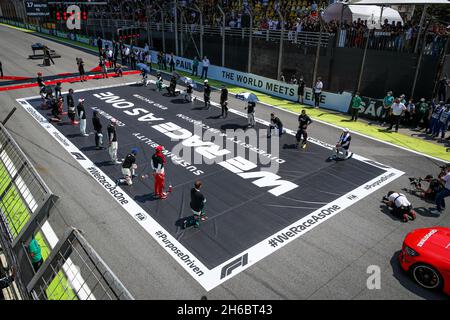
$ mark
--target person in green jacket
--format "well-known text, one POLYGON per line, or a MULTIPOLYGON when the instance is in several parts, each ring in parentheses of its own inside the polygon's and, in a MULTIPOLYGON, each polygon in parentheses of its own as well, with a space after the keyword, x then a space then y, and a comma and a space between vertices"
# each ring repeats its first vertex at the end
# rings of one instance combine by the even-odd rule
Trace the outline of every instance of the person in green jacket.
POLYGON ((39 244, 35 238, 33 236, 28 246, 28 250, 30 255, 33 267, 35 272, 37 272, 41 265, 42 265, 43 261, 41 250, 41 248, 39 244))
POLYGON ((192 77, 194 75, 198 77, 198 69, 199 61, 197 57, 198 56, 195 56, 193 61, 192 68, 192 75, 191 73, 192 77))
POLYGON ((356 92, 356 93, 353 98, 351 104, 351 114, 352 116, 351 121, 357 121, 359 111, 362 105, 362 100, 359 92, 356 92))
POLYGON ((420 130, 420 124, 423 120, 423 127, 426 128, 428 124, 428 121, 429 107, 425 100, 425 98, 421 98, 419 103, 416 106, 416 110, 414 118, 414 122, 415 130, 420 130))
POLYGON ((388 91, 386 96, 384 97, 383 102, 383 106, 380 113, 379 120, 381 125, 385 125, 386 123, 386 118, 388 118, 391 112, 391 107, 394 102, 394 98, 392 94, 392 91, 388 91))

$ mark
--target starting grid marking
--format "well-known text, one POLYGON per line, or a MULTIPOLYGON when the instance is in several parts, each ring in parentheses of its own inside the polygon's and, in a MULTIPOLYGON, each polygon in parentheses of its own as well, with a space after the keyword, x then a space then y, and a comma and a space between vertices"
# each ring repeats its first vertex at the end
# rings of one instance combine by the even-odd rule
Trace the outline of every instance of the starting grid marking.
MULTIPOLYGON (((306 233, 367 196, 403 175, 403 172, 353 153, 353 159, 360 161, 384 170, 384 173, 320 208, 314 211, 298 221, 288 226, 212 269, 208 269, 200 260, 167 231, 150 215, 127 194, 122 188, 115 186, 115 182, 99 168, 27 101, 38 98, 39 96, 17 99, 18 103, 68 152, 72 155, 77 162, 114 198, 117 203, 169 253, 205 290, 209 291, 229 279, 306 233)), ((136 82, 77 90, 79 92, 126 86, 137 83, 136 82)), ((319 140, 309 137, 307 141, 331 150, 333 146, 319 140)), ((230 108, 229 112, 245 117, 245 113, 230 108)), ((255 120, 268 127, 269 122, 256 118, 255 120)), ((286 133, 295 136, 295 132, 286 128, 286 133)), ((211 103, 212 106, 219 107, 218 103, 211 103)), ((196 100, 202 100, 198 96, 196 100)))

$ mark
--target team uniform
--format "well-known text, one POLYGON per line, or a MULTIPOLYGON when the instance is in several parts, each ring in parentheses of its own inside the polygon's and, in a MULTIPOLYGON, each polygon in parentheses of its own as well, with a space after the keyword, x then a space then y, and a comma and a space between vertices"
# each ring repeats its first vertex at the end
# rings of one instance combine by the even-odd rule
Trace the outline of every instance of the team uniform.
POLYGON ((122 164, 122 166, 121 171, 124 177, 125 178, 116 180, 116 184, 120 184, 125 183, 130 186, 131 184, 132 186, 132 178, 135 177, 135 171, 137 168, 136 162, 136 158, 137 150, 133 149, 131 153, 127 154, 122 164))
POLYGON ((228 116, 228 89, 226 88, 222 88, 221 91, 220 99, 220 103, 222 111, 221 115, 224 119, 225 118, 228 116))
POLYGON ((80 131, 81 135, 85 136, 89 136, 88 135, 86 132, 86 120, 87 122, 86 114, 83 102, 85 100, 80 99, 77 108, 78 115, 79 119, 80 131))
POLYGON ((256 123, 255 120, 255 111, 256 103, 251 101, 249 101, 247 107, 248 125, 250 127, 254 127, 256 123))
POLYGON ((347 159, 349 155, 349 148, 351 141, 351 136, 349 132, 348 131, 344 131, 341 135, 339 139, 335 148, 335 155, 337 159, 347 159))
POLYGON ((309 116, 305 114, 301 114, 298 118, 299 126, 298 130, 296 134, 297 146, 296 144, 297 149, 299 145, 301 140, 303 139, 302 144, 301 143, 302 148, 305 148, 306 146, 308 136, 307 132, 307 128, 312 122, 312 121, 309 116))
POLYGON ((198 227, 199 222, 197 221, 201 220, 205 220, 207 217, 204 210, 204 206, 206 202, 206 200, 204 196, 198 189, 192 187, 191 192, 191 199, 190 206, 195 218, 196 222, 196 227, 198 227))
POLYGON ((193 101, 192 92, 193 94, 193 87, 191 83, 188 83, 187 86, 186 90, 185 99, 186 101, 191 102, 193 101))
POLYGON ((205 83, 204 86, 204 106, 205 108, 209 108, 210 102, 211 87, 210 86, 208 83, 205 83))
POLYGON ((117 135, 116 126, 111 123, 107 128, 108 135, 109 141, 109 154, 112 162, 116 164, 122 163, 118 161, 117 153, 118 151, 118 142, 117 135))
POLYGON ((93 126, 95 133, 95 139, 96 149, 101 149, 101 144, 102 146, 103 142, 102 125, 100 121, 100 119, 98 115, 98 111, 94 111, 94 115, 92 120, 93 126))
POLYGON ((283 125, 281 121, 278 117, 276 117, 270 120, 270 121, 268 137, 271 137, 272 133, 272 130, 277 129, 280 137, 284 132, 283 125))
POLYGON ((142 82, 141 83, 145 86, 149 85, 148 84, 148 76, 146 71, 144 70, 142 70, 141 73, 142 78, 142 82))
POLYGON ((73 94, 71 93, 69 93, 66 98, 67 102, 68 112, 68 116, 71 121, 71 124, 74 125, 78 124, 77 120, 76 122, 75 119, 76 113, 75 108, 73 94))
POLYGON ((163 80, 161 74, 158 73, 156 77, 156 86, 159 92, 162 91, 163 80))
POLYGON ((164 167, 166 163, 165 155, 162 152, 163 148, 161 146, 157 146, 155 154, 152 156, 151 165, 153 170, 154 182, 154 193, 155 197, 162 199, 166 199, 167 195, 164 191, 165 177, 165 171, 164 167))
POLYGON ((176 87, 177 81, 175 76, 172 76, 168 87, 166 88, 169 95, 174 96, 176 96, 176 87))
POLYGON ((46 87, 41 74, 38 74, 37 81, 38 85, 40 89, 40 93, 41 95, 45 93, 45 87, 46 87))

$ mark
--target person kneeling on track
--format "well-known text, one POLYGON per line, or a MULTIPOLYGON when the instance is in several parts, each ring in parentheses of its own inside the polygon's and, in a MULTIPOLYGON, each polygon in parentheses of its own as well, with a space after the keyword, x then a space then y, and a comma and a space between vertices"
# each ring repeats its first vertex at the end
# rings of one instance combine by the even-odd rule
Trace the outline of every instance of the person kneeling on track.
POLYGON ((188 83, 187 86, 186 90, 186 94, 184 96, 185 101, 189 102, 193 102, 195 100, 195 96, 193 99, 192 95, 193 91, 193 87, 191 83, 188 83))
POLYGON ((394 191, 389 191, 387 196, 383 197, 383 201, 388 207, 392 209, 393 215, 399 218, 404 222, 408 222, 408 220, 415 220, 416 214, 413 209, 412 205, 408 200, 405 195, 394 191))
POLYGON ((137 168, 136 160, 136 156, 138 152, 138 148, 132 148, 131 153, 127 154, 123 162, 121 171, 124 177, 124 178, 116 180, 116 185, 125 184, 129 185, 128 186, 132 185, 132 180, 135 176, 136 178, 135 171, 137 168))
POLYGON ((167 92, 169 95, 170 96, 176 96, 176 82, 177 84, 176 76, 172 76, 170 80, 170 83, 168 87, 166 87, 167 91, 167 92))
POLYGON ((162 92, 163 79, 160 73, 158 72, 156 76, 156 87, 160 93, 161 90, 162 92))
POLYGON ((142 70, 141 73, 142 78, 141 83, 143 86, 147 86, 148 84, 148 76, 146 71, 144 70, 142 70))
POLYGON ((196 181, 194 185, 194 188, 191 189, 191 199, 190 206, 195 218, 195 227, 199 227, 199 221, 204 221, 208 218, 207 217, 205 213, 204 208, 206 202, 206 198, 204 196, 200 191, 201 185, 202 187, 202 182, 200 181, 196 181))
POLYGON ((271 113, 270 123, 269 128, 268 138, 270 138, 272 134, 272 130, 278 130, 278 134, 281 138, 281 136, 284 132, 283 125, 281 121, 277 116, 276 118, 274 113, 271 113))
POLYGON ((52 111, 51 112, 52 116, 51 121, 55 122, 59 122, 61 121, 62 107, 62 98, 61 96, 58 100, 54 97, 53 97, 50 102, 52 111))
POLYGON ((350 158, 353 154, 349 152, 349 148, 351 140, 351 136, 349 130, 350 129, 345 128, 344 129, 335 147, 334 151, 333 158, 342 160, 350 158))
POLYGON ((120 64, 116 64, 115 69, 114 67, 114 71, 116 75, 116 76, 121 77, 123 77, 123 69, 121 65, 120 64))
POLYGON ((443 186, 440 182, 439 179, 433 178, 433 176, 431 175, 427 175, 424 179, 418 178, 410 178, 411 184, 415 186, 416 190, 410 190, 411 193, 422 198, 426 200, 434 201, 437 194, 442 190, 443 186), (423 189, 421 184, 422 180, 430 184, 429 185, 427 189, 423 189))
POLYGON ((301 113, 298 118, 299 126, 296 135, 297 144, 296 142, 296 148, 298 148, 301 140, 303 139, 301 146, 302 148, 306 148, 306 145, 308 136, 307 132, 307 128, 312 122, 312 121, 308 115, 307 115, 305 110, 302 110, 301 113))

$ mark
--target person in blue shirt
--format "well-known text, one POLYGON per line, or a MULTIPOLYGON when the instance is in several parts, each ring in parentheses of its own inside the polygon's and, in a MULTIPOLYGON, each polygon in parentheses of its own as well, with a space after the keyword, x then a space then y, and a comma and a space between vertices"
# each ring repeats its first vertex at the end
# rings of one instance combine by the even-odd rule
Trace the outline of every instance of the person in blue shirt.
POLYGON ((427 133, 432 135, 434 137, 438 135, 438 131, 439 127, 438 128, 439 123, 439 119, 444 108, 444 104, 441 100, 440 104, 436 105, 433 101, 432 106, 432 111, 428 129, 427 133))
POLYGON ((437 136, 438 136, 440 132, 441 135, 441 141, 444 139, 445 135, 446 132, 449 125, 450 115, 450 105, 446 105, 443 109, 441 113, 437 127, 437 136))

